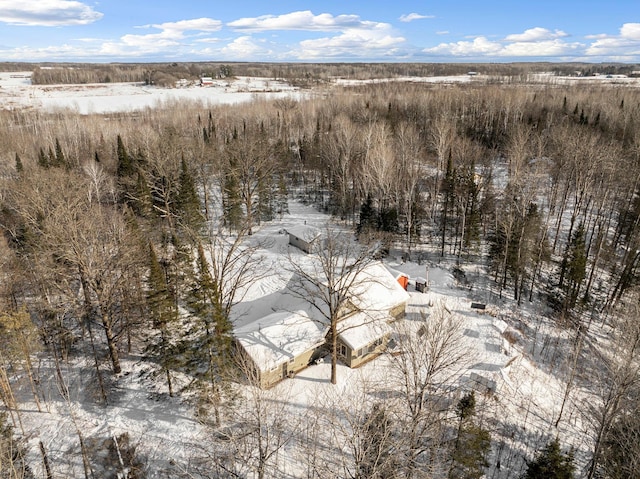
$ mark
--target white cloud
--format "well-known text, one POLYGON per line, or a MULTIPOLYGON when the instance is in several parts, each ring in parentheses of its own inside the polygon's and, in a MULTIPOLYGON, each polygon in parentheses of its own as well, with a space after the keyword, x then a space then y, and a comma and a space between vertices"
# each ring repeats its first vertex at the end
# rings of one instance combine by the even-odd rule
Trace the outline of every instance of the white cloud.
POLYGON ((183 20, 175 22, 168 22, 160 24, 154 24, 149 26, 168 32, 173 32, 176 34, 181 34, 187 31, 196 31, 211 32, 220 30, 222 26, 222 22, 221 21, 209 18, 199 18, 197 19, 183 20))
MULTIPOLYGON (((227 23, 227 27, 246 32, 283 31, 300 30, 298 31, 339 32, 334 36, 328 36, 321 38, 302 40, 289 54, 299 59, 336 58, 361 58, 382 57, 395 54, 399 45, 405 42, 405 38, 394 34, 392 26, 388 23, 363 20, 357 15, 334 15, 326 13, 315 15, 310 10, 293 12, 281 15, 268 15, 250 18, 243 18, 227 23)), ((243 37, 246 41, 250 41, 248 37, 243 37)))
POLYGON ((447 55, 460 56, 473 56, 496 55, 501 51, 502 45, 498 42, 489 41, 486 37, 481 36, 476 38, 472 41, 462 41, 451 43, 443 43, 431 48, 427 48, 423 50, 426 53, 449 56, 447 55))
POLYGON ((586 50, 585 54, 589 57, 596 57, 599 59, 608 59, 611 61, 637 61, 638 56, 640 56, 640 23, 626 23, 621 27, 617 36, 603 35, 592 36, 595 40, 586 50))
POLYGON ((209 37, 205 38, 201 38, 194 41, 197 43, 218 43, 222 40, 220 38, 212 37, 209 37))
POLYGON ((16 25, 27 26, 65 26, 90 24, 102 18, 103 14, 96 11, 91 7, 79 1, 67 0, 38 0, 32 1, 0 0, 0 22, 16 25))
POLYGON ((121 37, 119 42, 108 42, 104 43, 101 50, 101 54, 121 56, 136 56, 160 53, 170 48, 176 47, 189 42, 189 37, 185 32, 203 32, 208 33, 220 30, 223 24, 220 21, 208 18, 198 18, 173 22, 169 22, 160 24, 146 25, 139 28, 151 28, 160 30, 159 32, 146 34, 128 34, 121 37))
POLYGON ((273 53, 272 51, 260 44, 260 42, 256 42, 251 36, 242 36, 235 39, 230 43, 221 49, 220 52, 224 57, 234 59, 251 59, 260 56, 264 57, 273 53))
MULTIPOLYGON (((442 43, 432 48, 427 48, 422 51, 425 53, 444 56, 467 57, 498 57, 502 58, 513 57, 557 57, 570 55, 581 49, 583 45, 579 43, 568 43, 559 39, 555 39, 540 41, 524 41, 510 42, 492 41, 483 36, 479 36, 472 41, 461 41, 453 43, 442 43)), ((532 38, 532 35, 523 38, 532 38)))
POLYGON ((369 27, 379 25, 374 22, 367 22, 361 21, 359 15, 340 15, 336 16, 326 13, 315 15, 309 10, 294 12, 277 16, 271 15, 241 19, 227 23, 227 26, 238 30, 249 31, 288 30, 331 31, 342 30, 346 28, 369 27))
POLYGON ((620 36, 627 39, 633 40, 640 41, 640 23, 626 23, 621 27, 620 32, 620 36))
POLYGON ((399 17, 400 22, 410 22, 416 20, 423 19, 427 19, 434 18, 434 16, 432 15, 424 15, 416 13, 412 13, 408 14, 404 14, 399 17))
POLYGON ((393 36, 390 29, 383 28, 374 30, 358 29, 348 29, 338 36, 304 40, 300 42, 300 49, 292 53, 300 59, 312 59, 329 57, 336 58, 368 58, 393 55, 397 52, 397 48, 406 41, 404 37, 393 36))
POLYGON ((560 30, 556 30, 553 32, 545 28, 539 27, 535 27, 524 31, 524 33, 508 35, 505 39, 506 41, 515 42, 537 42, 566 37, 568 34, 560 30))
POLYGON ((444 30, 442 31, 436 31, 435 33, 438 35, 446 35, 450 33, 448 30, 444 30))
POLYGON ((499 56, 506 57, 560 57, 574 54, 584 46, 579 43, 567 43, 557 39, 555 40, 533 42, 516 42, 505 45, 503 49, 499 52, 499 56))

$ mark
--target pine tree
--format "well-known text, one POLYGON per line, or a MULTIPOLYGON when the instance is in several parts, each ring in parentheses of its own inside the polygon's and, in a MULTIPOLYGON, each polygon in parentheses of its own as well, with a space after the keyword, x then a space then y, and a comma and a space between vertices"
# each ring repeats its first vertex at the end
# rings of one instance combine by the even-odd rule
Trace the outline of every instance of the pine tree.
POLYGON ((196 380, 204 401, 213 405, 216 417, 216 423, 220 421, 218 407, 220 400, 223 378, 226 374, 227 367, 231 364, 232 352, 232 327, 224 307, 221 296, 220 286, 211 273, 208 261, 201 243, 197 247, 196 270, 187 299, 187 306, 190 311, 202 324, 197 326, 191 334, 192 339, 189 348, 191 352, 189 359, 189 368, 196 380))
POLYGON ((443 208, 441 218, 441 256, 444 256, 446 240, 446 235, 449 219, 449 209, 454 204, 455 200, 456 172, 453 166, 452 153, 450 148, 447 162, 446 171, 441 190, 444 196, 443 208))
POLYGON ((151 219, 154 211, 153 206, 153 201, 150 188, 142 171, 139 171, 137 177, 135 191, 131 198, 127 200, 127 202, 135 213, 142 218, 151 219))
POLYGON ((527 463, 527 469, 525 473, 522 477, 524 479, 573 479, 575 468, 573 463, 574 459, 572 453, 563 453, 561 449, 557 438, 549 442, 536 456, 533 461, 527 463))
POLYGON ((561 266, 560 285, 565 291, 564 311, 566 312, 575 306, 579 293, 580 288, 586 276, 586 266, 587 262, 584 225, 580 224, 574 233, 569 243, 561 266))
POLYGON ((21 159, 18 153, 16 153, 15 156, 15 168, 17 173, 21 173, 23 170, 24 169, 23 166, 21 159))
POLYGON ((474 423, 473 418, 475 414, 475 394, 471 392, 462 397, 456 407, 456 413, 459 419, 458 428, 455 444, 453 449, 451 467, 449 471, 449 479, 479 479, 484 476, 485 470, 488 466, 487 457, 490 451, 491 441, 489 432, 474 423))
POLYGON ((49 168, 50 164, 50 160, 48 156, 46 154, 43 148, 39 148, 38 161, 38 165, 42 168, 49 168))
POLYGON ((243 219, 242 204, 240 187, 234 166, 233 159, 224 175, 223 202, 223 211, 225 225, 231 230, 239 230, 241 227, 243 219))
POLYGON ((55 141, 55 155, 53 156, 54 162, 54 166, 59 167, 67 167, 68 165, 65 156, 58 138, 56 138, 55 141))
POLYGON ((376 209, 373 205, 373 201, 371 196, 369 193, 365 201, 360 208, 359 222, 357 226, 357 234, 359 235, 362 233, 366 234, 378 230, 378 213, 376 209))
POLYGON ((117 158, 118 162, 117 167, 117 176, 121 178, 124 177, 129 176, 134 173, 135 169, 134 161, 128 153, 125 146, 120 133, 117 136, 117 158))
POLYGON ((270 177, 258 174, 258 184, 257 189, 258 193, 257 210, 256 214, 253 215, 258 218, 258 221, 271 221, 274 217, 274 210, 275 196, 273 193, 273 189, 272 182, 270 177))
POLYGON ((285 176, 280 172, 279 178, 277 195, 276 196, 276 213, 281 220, 284 215, 289 213, 288 202, 288 193, 286 181, 285 176))
POLYGON ((201 205, 193 177, 190 173, 184 157, 181 158, 181 169, 178 182, 178 188, 175 201, 175 207, 180 226, 189 233, 193 232, 197 235, 203 232, 204 228, 205 220, 204 216, 201 210, 201 205))
POLYGON ((178 358, 175 350, 173 338, 177 321, 177 309, 175 301, 168 286, 165 272, 159 261, 153 245, 149 244, 149 274, 147 282, 148 287, 147 296, 147 302, 153 327, 156 332, 149 340, 147 350, 157 361, 166 379, 170 396, 173 396, 173 385, 171 375, 171 370, 178 365, 178 358))

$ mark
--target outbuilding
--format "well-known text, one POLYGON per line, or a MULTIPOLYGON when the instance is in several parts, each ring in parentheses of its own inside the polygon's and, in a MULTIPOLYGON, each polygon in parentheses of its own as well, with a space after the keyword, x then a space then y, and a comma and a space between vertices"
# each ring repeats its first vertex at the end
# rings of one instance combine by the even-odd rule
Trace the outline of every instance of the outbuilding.
POLYGON ((289 236, 289 244, 290 244, 309 254, 318 251, 324 247, 324 243, 321 230, 312 226, 306 225, 297 225, 286 229, 289 236))

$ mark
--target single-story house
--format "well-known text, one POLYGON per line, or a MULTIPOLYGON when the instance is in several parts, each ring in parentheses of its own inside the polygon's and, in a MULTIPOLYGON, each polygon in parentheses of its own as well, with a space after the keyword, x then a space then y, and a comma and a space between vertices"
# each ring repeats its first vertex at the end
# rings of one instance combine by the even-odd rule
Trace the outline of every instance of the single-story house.
POLYGON ((212 86, 213 84, 213 79, 212 77, 208 77, 204 76, 200 78, 200 86, 204 87, 207 86, 212 86))
POLYGON ((375 357, 386 349, 392 330, 388 323, 392 319, 387 313, 377 313, 371 314, 364 312, 357 312, 340 321, 338 325, 338 354, 340 358, 348 367, 355 368, 375 357))
POLYGON ((236 344, 241 352, 240 357, 246 360, 247 375, 254 377, 258 385, 263 388, 269 388, 284 379, 307 367, 314 353, 319 348, 324 345, 327 328, 320 323, 311 319, 305 311, 299 310, 292 312, 286 311, 276 312, 242 326, 234 330, 236 344))
POLYGON ((350 310, 338 324, 338 352, 342 361, 349 367, 356 367, 378 355, 385 350, 392 331, 389 323, 404 316, 409 295, 392 274, 381 262, 374 262, 356 273, 357 277, 353 284, 352 295, 349 299, 350 310))
POLYGON ((320 250, 324 246, 324 242, 322 238, 322 231, 312 226, 304 225, 297 225, 286 229, 289 236, 289 244, 294 246, 309 254, 320 250))

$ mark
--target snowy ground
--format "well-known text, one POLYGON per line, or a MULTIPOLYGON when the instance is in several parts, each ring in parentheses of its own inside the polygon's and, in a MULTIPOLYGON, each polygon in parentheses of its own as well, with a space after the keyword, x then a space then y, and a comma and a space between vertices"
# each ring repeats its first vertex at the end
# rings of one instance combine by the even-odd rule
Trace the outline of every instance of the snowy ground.
MULTIPOLYGON (((572 444, 577 450, 577 458, 581 462, 589 445, 583 441, 585 427, 578 412, 583 398, 574 393, 568 402, 558 430, 553 426, 565 393, 565 354, 571 339, 554 330, 548 322, 533 312, 511 309, 508 301, 489 303, 483 312, 471 308, 472 297, 495 297, 459 283, 445 265, 404 262, 394 252, 387 261, 389 266, 410 276, 410 298, 406 321, 413 321, 423 314, 428 318, 435 304, 441 304, 464 321, 463 339, 467 353, 468 368, 462 371, 457 382, 461 390, 473 387, 473 378, 495 383, 495 393, 479 396, 480 415, 491 430, 493 443, 491 478, 516 477, 521 473, 524 457, 532 458, 534 447, 559 434, 562 444, 572 444), (415 278, 427 276, 431 287, 427 293, 415 292, 415 278), (503 464, 500 470, 493 468, 498 460, 503 464)), ((113 392, 109 405, 98 406, 89 392, 97 388, 87 378, 93 378, 92 363, 77 361, 62 366, 63 375, 69 386, 70 400, 66 403, 58 392, 54 371, 50 364, 42 363, 40 371, 45 399, 42 412, 38 412, 26 385, 20 393, 21 415, 36 477, 42 477, 38 442, 42 441, 58 474, 74 477, 82 476, 82 467, 77 455, 78 439, 76 428, 87 438, 104 438, 128 431, 133 443, 139 443, 139 452, 146 456, 152 469, 159 470, 168 466, 168 459, 178 464, 188 461, 195 448, 207 440, 207 429, 194 419, 194 411, 178 398, 168 398, 161 380, 153 381, 145 372, 149 366, 139 357, 131 354, 122 361, 123 373, 113 380, 113 392)), ((339 404, 357 403, 359 395, 373 393, 382 386, 391 366, 390 353, 353 370, 339 364, 337 385, 330 385, 330 363, 326 361, 308 368, 274 387, 271 394, 286 402, 291 416, 303 416, 321 397, 339 404)), ((252 241, 264 240, 265 270, 270 271, 246 299, 251 305, 250 317, 270 314, 270 304, 260 301, 282 287, 283 281, 279 273, 283 257, 289 249, 284 228, 305 223, 322 227, 329 218, 311 207, 291 201, 289 214, 258 229, 252 241)), ((293 456, 281 460, 294 478, 298 473, 299 461, 293 456)))
POLYGON ((137 110, 162 106, 178 102, 200 102, 205 105, 242 103, 252 101, 258 98, 275 99, 284 97, 298 99, 306 94, 284 82, 263 78, 238 77, 231 80, 217 80, 210 86, 203 87, 192 85, 180 88, 162 88, 135 83, 110 83, 71 85, 31 85, 30 72, 1 72, 0 77, 0 109, 19 109, 26 108, 52 110, 61 109, 70 109, 81 114, 106 113, 137 110))

